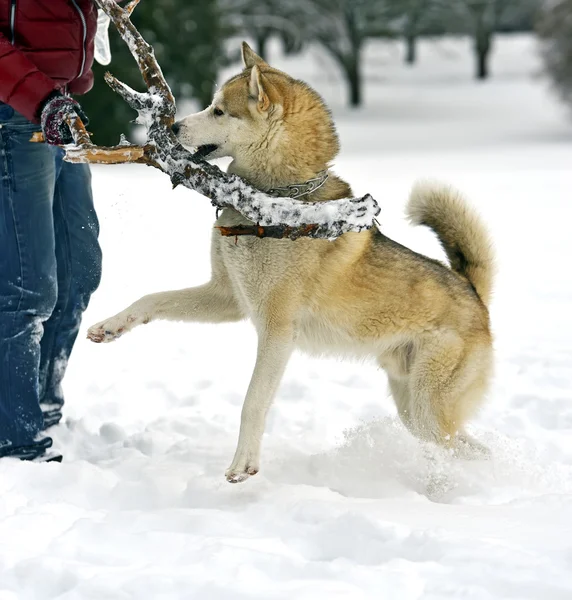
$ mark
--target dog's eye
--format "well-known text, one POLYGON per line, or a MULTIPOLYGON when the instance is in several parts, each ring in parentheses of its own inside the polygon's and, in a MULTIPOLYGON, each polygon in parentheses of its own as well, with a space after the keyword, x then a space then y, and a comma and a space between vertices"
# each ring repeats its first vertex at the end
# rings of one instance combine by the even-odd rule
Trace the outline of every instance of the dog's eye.
POLYGON ((224 113, 220 108, 216 107, 213 111, 214 116, 220 116, 224 115, 224 113))

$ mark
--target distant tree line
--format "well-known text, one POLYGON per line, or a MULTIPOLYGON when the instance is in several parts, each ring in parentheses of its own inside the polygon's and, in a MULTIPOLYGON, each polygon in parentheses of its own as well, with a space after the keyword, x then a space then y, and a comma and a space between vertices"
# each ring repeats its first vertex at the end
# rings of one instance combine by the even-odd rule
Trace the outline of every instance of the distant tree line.
MULTIPOLYGON (((374 38, 403 39, 406 47, 405 62, 413 66, 417 61, 417 42, 423 36, 439 36, 448 33, 469 35, 474 39, 475 75, 478 79, 487 79, 490 73, 489 62, 495 33, 502 31, 532 30, 543 0, 243 0, 234 18, 240 29, 262 43, 258 43, 258 51, 264 56, 268 39, 273 35, 296 35, 298 39, 297 49, 309 43, 319 44, 331 55, 343 74, 348 88, 348 101, 351 106, 359 106, 363 101, 361 68, 364 46, 367 40, 374 38)), ((229 0, 228 9, 234 4, 229 0)))
MULTIPOLYGON (((363 103, 363 54, 367 41, 374 38, 399 39, 404 40, 406 65, 413 66, 418 60, 417 44, 422 37, 439 36, 449 33, 472 36, 475 60, 474 75, 482 81, 490 75, 489 63, 495 34, 499 32, 530 30, 540 21, 539 33, 546 40, 551 39, 553 30, 559 29, 561 41, 546 44, 545 56, 552 71, 559 70, 555 47, 570 47, 571 31, 564 32, 564 21, 571 23, 552 11, 555 5, 566 6, 561 11, 571 11, 572 0, 208 0, 160 0, 142 0, 132 18, 146 39, 155 46, 156 55, 177 98, 193 99, 201 106, 209 105, 220 69, 238 57, 235 53, 228 54, 226 41, 231 37, 242 36, 252 40, 258 53, 265 58, 270 38, 280 39, 286 53, 294 53, 311 44, 318 44, 330 55, 346 81, 348 104, 355 108, 363 103)), ((118 134, 133 115, 125 104, 117 100, 101 81, 104 70, 96 65, 96 87, 84 100, 86 110, 96 124, 97 142, 101 144, 116 143, 118 134)), ((124 43, 111 30, 112 58, 111 71, 134 88, 140 85, 140 75, 124 43)))

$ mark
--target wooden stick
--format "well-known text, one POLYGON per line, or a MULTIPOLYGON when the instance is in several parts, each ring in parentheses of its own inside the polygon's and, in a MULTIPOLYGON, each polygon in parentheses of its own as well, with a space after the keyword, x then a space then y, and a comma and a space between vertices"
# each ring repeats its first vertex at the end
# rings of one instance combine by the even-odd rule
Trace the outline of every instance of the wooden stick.
POLYGON ((140 0, 131 0, 131 2, 130 2, 126 5, 125 10, 129 16, 130 16, 137 5, 139 4, 140 0))
POLYGON ((254 236, 260 238, 290 239, 294 240, 300 237, 310 237, 318 231, 318 225, 305 225, 298 227, 292 227, 283 225, 273 226, 260 226, 260 225, 246 226, 240 225, 232 227, 218 226, 216 227, 220 232, 222 236, 232 237, 247 236, 254 236))

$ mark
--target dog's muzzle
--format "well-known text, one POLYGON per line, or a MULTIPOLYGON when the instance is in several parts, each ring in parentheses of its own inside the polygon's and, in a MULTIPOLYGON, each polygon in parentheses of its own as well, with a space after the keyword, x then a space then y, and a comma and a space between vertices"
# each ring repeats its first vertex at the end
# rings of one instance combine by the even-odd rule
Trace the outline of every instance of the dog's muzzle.
MULTIPOLYGON (((218 145, 212 144, 205 144, 197 147, 195 152, 192 156, 196 159, 205 159, 218 148, 218 145)), ((171 128, 172 132, 178 137, 181 130, 181 122, 174 122, 171 128)))

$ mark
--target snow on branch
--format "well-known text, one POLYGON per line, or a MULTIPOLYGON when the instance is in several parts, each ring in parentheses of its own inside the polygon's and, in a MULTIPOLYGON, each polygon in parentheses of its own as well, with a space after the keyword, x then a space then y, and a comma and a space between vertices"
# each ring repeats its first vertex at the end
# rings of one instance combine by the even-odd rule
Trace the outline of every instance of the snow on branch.
POLYGON ((333 239, 349 231, 361 231, 372 227, 381 209, 369 194, 362 197, 313 203, 286 198, 271 197, 251 186, 238 176, 224 172, 182 147, 171 129, 176 111, 175 100, 156 60, 152 46, 145 41, 130 20, 130 15, 140 0, 132 0, 124 9, 113 0, 95 0, 102 10, 107 14, 128 46, 138 65, 148 91, 144 93, 137 92, 108 73, 104 76, 109 86, 139 114, 138 121, 147 127, 147 142, 143 145, 133 145, 126 142, 114 147, 104 147, 93 145, 80 119, 71 119, 69 123, 76 144, 66 147, 66 161, 114 164, 127 163, 143 163, 159 169, 169 175, 174 186, 183 185, 208 197, 216 208, 232 207, 257 225, 243 228, 218 228, 223 236, 254 235, 261 237, 288 238, 309 237, 333 239))

